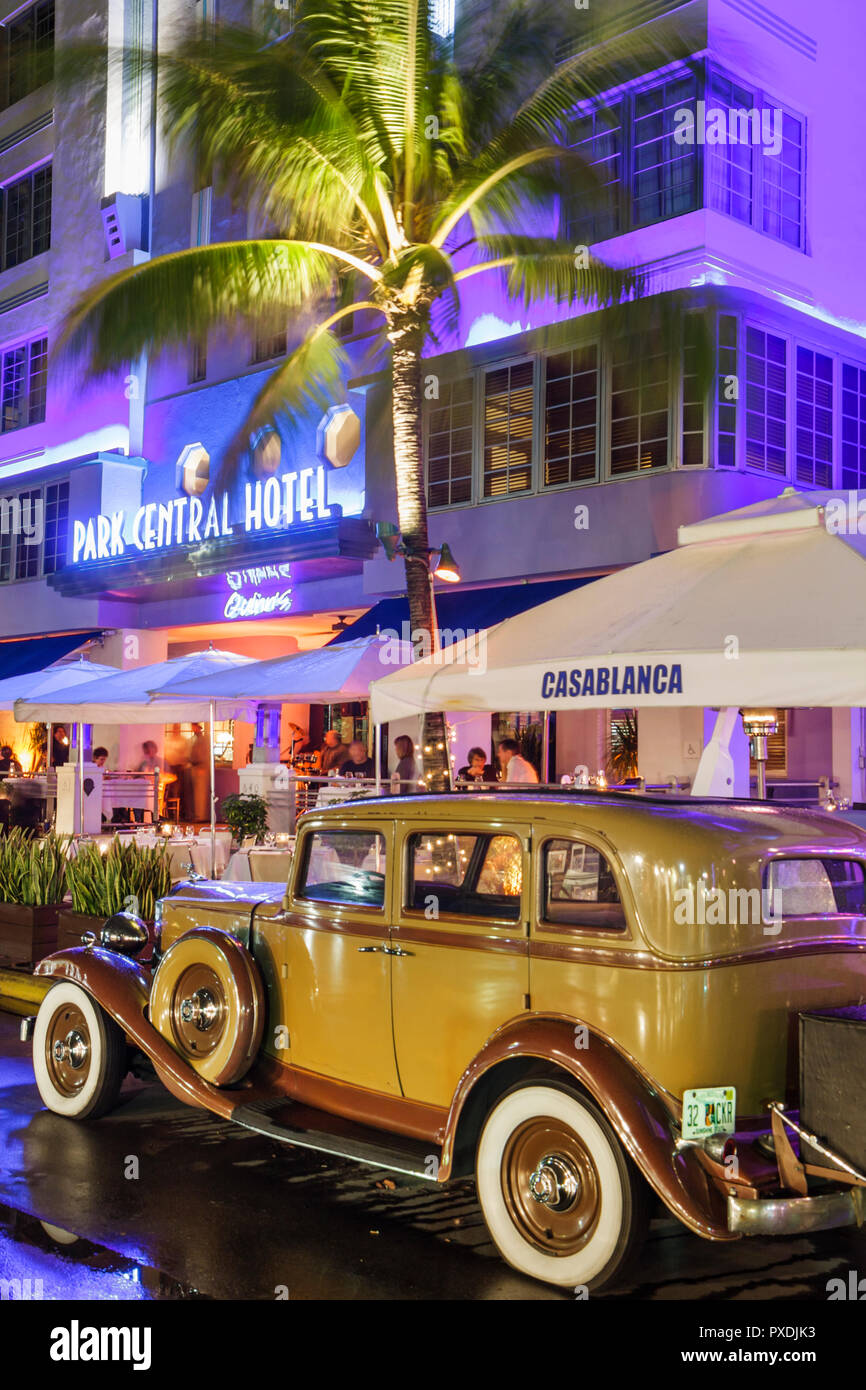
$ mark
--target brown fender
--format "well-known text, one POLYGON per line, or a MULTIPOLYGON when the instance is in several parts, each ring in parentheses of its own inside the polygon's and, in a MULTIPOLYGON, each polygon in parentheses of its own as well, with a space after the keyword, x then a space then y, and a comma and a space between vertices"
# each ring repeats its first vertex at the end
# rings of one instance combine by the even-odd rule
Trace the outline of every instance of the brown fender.
POLYGON ((136 1045, 150 1058, 167 1088, 180 1099, 191 1105, 200 1106, 228 1119, 238 1102, 238 1094, 221 1090, 198 1077, 145 1017, 150 995, 151 979, 147 972, 132 959, 97 947, 70 948, 43 959, 35 968, 35 974, 71 980, 87 991, 123 1029, 136 1045))
POLYGON ((575 1078, 604 1112, 630 1157, 663 1202, 687 1227, 706 1238, 728 1241, 739 1237, 728 1230, 724 1199, 712 1184, 694 1149, 676 1150, 676 1126, 656 1087, 634 1064, 603 1037, 588 1029, 588 1047, 575 1049, 575 1021, 560 1017, 534 1016, 515 1020, 498 1029, 464 1072, 454 1096, 447 1121, 440 1170, 442 1181, 450 1175, 460 1114, 475 1085, 495 1064, 518 1057, 537 1058, 554 1064, 575 1078))

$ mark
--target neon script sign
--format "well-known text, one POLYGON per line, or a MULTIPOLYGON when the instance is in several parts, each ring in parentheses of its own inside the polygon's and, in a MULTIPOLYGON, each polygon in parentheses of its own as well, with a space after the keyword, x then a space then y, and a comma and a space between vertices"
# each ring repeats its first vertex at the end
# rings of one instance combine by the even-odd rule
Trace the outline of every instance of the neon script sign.
MULTIPOLYGON (((229 495, 224 494, 205 503, 198 497, 178 496, 166 502, 144 504, 131 515, 123 509, 73 522, 73 563, 112 558, 124 555, 131 548, 143 553, 234 535, 237 526, 229 521, 229 495)), ((243 530, 249 534, 284 530, 294 525, 326 520, 332 515, 326 501, 325 467, 317 466, 245 484, 243 530)))
POLYGON ((291 611, 292 603, 292 587, 286 587, 269 594, 259 593, 259 586, 269 581, 281 582, 291 579, 291 568, 288 563, 265 565, 227 572, 226 579, 231 591, 224 608, 224 617, 229 620, 255 617, 291 611), (244 588, 253 587, 253 593, 244 593, 244 588))

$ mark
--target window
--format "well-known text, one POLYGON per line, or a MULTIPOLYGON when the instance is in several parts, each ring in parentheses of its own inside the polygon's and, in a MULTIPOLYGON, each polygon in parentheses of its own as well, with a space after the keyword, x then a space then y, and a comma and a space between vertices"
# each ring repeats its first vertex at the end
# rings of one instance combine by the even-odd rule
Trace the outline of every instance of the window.
POLYGON ((833 394, 833 363, 832 358, 798 345, 796 352, 796 481, 820 488, 832 487, 833 421, 832 416, 833 394))
POLYGON ((6 432, 44 421, 45 417, 47 374, 47 338, 43 337, 2 352, 2 374, 0 378, 0 431, 6 432))
POLYGON ((19 494, 23 523, 17 534, 15 576, 17 580, 37 578, 40 571, 40 555, 42 535, 42 504, 41 490, 37 488, 19 494))
POLYGON ((269 334, 257 332, 254 342, 251 364, 263 363, 286 355, 287 349, 287 334, 286 329, 269 334))
POLYGON ((563 210, 566 237, 576 245, 588 245, 619 234, 622 220, 621 214, 623 171, 623 105, 618 102, 578 116, 568 124, 566 142, 592 165, 604 190, 602 198, 587 213, 587 199, 582 195, 564 197, 563 210))
POLYGON ((640 226, 693 210, 698 206, 698 165, 697 144, 677 143, 675 136, 678 127, 677 113, 688 110, 694 114, 697 97, 697 76, 691 74, 667 80, 636 95, 634 99, 632 203, 633 225, 640 226))
POLYGON ((384 906, 386 858, 385 838, 377 832, 355 831, 313 832, 305 838, 304 864, 298 896, 311 901, 379 908, 384 906))
POLYGON ((716 465, 722 468, 736 467, 737 411, 737 402, 739 394, 738 359, 737 353, 738 326, 736 317, 729 315, 718 315, 718 351, 717 434, 716 465))
POLYGON ((63 568, 66 558, 69 518, 69 481, 47 484, 45 491, 44 539, 43 550, 43 574, 52 574, 63 568))
POLYGON ((190 347, 188 369, 188 384, 195 384, 206 380, 207 374, 207 335, 192 340, 190 347))
POLYGON ((531 360, 485 372, 484 435, 484 497, 500 497, 529 490, 532 484, 532 455, 534 366, 531 360))
POLYGON ((621 929, 626 926, 626 919, 613 873, 605 856, 589 844, 563 839, 551 839, 543 846, 543 921, 559 926, 621 929))
POLYGON ((575 244, 588 244, 703 207, 714 209, 799 249, 804 245, 805 120, 783 109, 765 93, 744 86, 706 63, 699 63, 690 70, 677 72, 638 90, 617 93, 608 104, 581 103, 565 128, 564 143, 586 159, 598 176, 600 188, 598 195, 563 194, 563 235, 575 244))
POLYGON ((5 186, 3 198, 2 270, 9 269, 49 249, 50 242, 52 178, 51 165, 47 165, 5 186))
POLYGON ((522 885, 522 845, 516 836, 506 834, 458 833, 437 830, 411 835, 408 845, 408 886, 407 907, 425 912, 435 900, 437 915, 454 915, 519 920, 522 885))
POLYGON ((776 919, 831 914, 866 916, 866 896, 863 867, 858 861, 827 858, 801 858, 797 859, 774 859, 765 866, 763 880, 764 892, 767 896, 768 915, 776 919))
POLYGON ((748 113, 755 109, 754 93, 739 86, 723 75, 713 72, 710 79, 708 105, 725 112, 727 132, 734 128, 736 139, 725 138, 723 142, 706 145, 708 187, 707 205, 747 223, 752 222, 755 148, 748 113), (746 112, 745 123, 739 122, 734 126, 732 119, 733 114, 746 112))
POLYGON ((681 463, 685 467, 702 466, 704 462, 704 396, 699 383, 699 339, 700 327, 695 315, 691 314, 686 319, 684 331, 682 387, 681 463))
POLYGON ((746 466, 769 474, 784 476, 786 472, 787 388, 787 353, 785 340, 752 327, 746 328, 746 466))
POLYGON ((546 487, 562 484, 595 481, 597 474, 598 386, 598 347, 594 344, 549 356, 546 360, 544 482, 546 487))
POLYGON ((20 100, 48 79, 42 64, 45 56, 54 50, 54 0, 41 0, 6 24, 0 32, 0 108, 5 108, 20 100))
POLYGON ((782 130, 781 149, 775 155, 769 147, 763 151, 763 214, 762 227, 765 232, 795 247, 801 246, 803 215, 803 173, 804 153, 803 122, 783 111, 781 115, 782 130))
POLYGON ((473 401, 473 381, 472 377, 441 384, 439 402, 432 402, 426 418, 427 430, 427 459, 428 503, 432 507, 453 505, 472 501, 473 401))
POLYGON ((858 489, 866 486, 866 370, 850 363, 842 363, 842 391, 841 400, 842 422, 841 465, 841 485, 847 489, 858 489))
POLYGON ((0 497, 0 582, 23 580, 56 573, 65 565, 69 522, 69 481, 63 480, 0 497))
POLYGON ((614 352, 611 393, 611 475, 615 476, 636 471, 666 467, 668 462, 669 399, 668 360, 664 353, 653 352, 651 343, 636 343, 634 338, 617 339, 614 352))

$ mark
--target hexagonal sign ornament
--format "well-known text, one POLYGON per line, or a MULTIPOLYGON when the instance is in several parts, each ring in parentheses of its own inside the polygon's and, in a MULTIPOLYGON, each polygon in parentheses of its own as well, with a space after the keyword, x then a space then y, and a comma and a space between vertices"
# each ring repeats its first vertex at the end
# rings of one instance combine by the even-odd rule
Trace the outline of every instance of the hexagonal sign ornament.
POLYGON ((282 453, 282 443, 279 433, 272 427, 265 427, 257 432, 251 443, 253 466, 253 471, 256 478, 267 478, 276 474, 280 465, 282 453))
POLYGON ((317 430, 317 455, 334 468, 345 468, 352 460, 360 445, 361 435, 361 421, 350 405, 344 404, 331 407, 322 418, 317 430))
POLYGON ((210 456, 201 441, 184 447, 177 461, 177 484, 188 496, 201 496, 208 486, 210 475, 210 456))

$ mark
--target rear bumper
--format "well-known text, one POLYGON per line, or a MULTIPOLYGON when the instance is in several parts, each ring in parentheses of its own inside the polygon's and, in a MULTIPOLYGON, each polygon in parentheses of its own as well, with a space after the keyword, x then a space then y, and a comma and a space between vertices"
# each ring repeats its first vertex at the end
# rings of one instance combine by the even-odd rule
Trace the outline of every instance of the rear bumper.
POLYGON ((774 1199, 748 1199, 729 1196, 727 1200, 728 1229, 734 1234, 760 1236, 798 1234, 852 1225, 861 1226, 866 1218, 866 1189, 858 1186, 842 1191, 834 1191, 816 1196, 774 1199))

